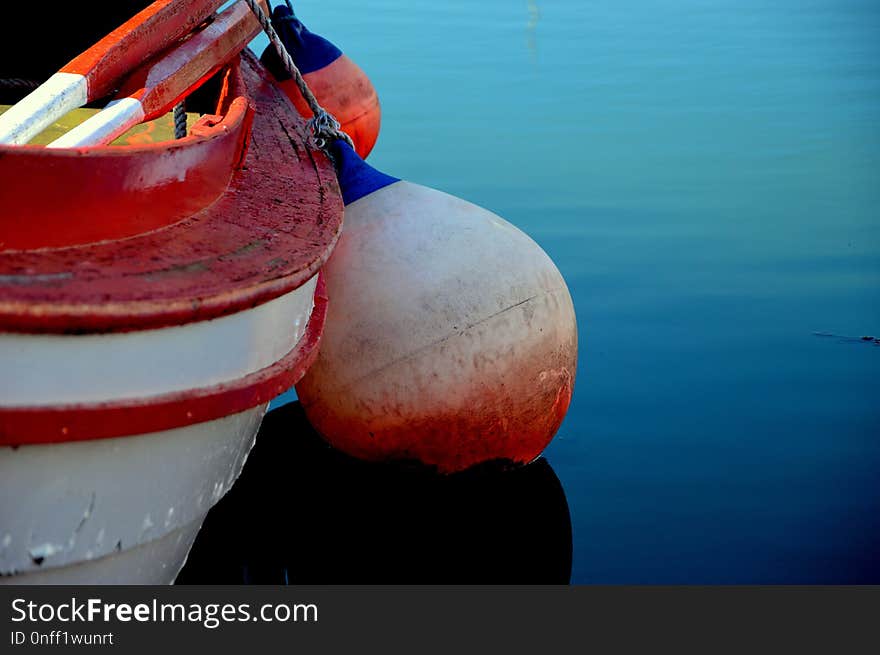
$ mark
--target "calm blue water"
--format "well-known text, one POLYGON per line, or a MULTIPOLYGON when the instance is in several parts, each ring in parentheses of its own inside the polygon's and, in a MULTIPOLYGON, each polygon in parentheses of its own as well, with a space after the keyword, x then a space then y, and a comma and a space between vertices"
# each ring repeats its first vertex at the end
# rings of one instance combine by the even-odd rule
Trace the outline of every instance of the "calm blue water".
POLYGON ((370 163, 396 175, 455 194, 492 209, 526 231, 553 257, 569 283, 579 321, 581 351, 575 395, 569 415, 546 455, 566 491, 573 527, 573 583, 880 583, 880 345, 813 334, 880 335, 880 4, 842 0, 605 1, 557 0, 410 2, 379 0, 371 2, 300 0, 297 12, 310 27, 334 40, 371 75, 383 102, 383 128, 370 163))

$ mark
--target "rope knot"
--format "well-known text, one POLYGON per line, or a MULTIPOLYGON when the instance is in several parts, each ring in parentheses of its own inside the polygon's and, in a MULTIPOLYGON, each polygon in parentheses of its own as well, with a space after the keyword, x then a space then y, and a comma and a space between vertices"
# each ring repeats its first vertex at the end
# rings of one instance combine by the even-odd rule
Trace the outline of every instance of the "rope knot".
MULTIPOLYGON (((258 5, 256 0, 244 0, 257 18, 273 46, 280 57, 285 69, 294 81, 313 114, 313 118, 308 122, 312 131, 315 145, 324 151, 333 140, 342 139, 354 148, 354 144, 350 136, 343 131, 339 122, 321 106, 293 61, 284 44, 272 25, 269 19, 258 5)), ((292 15, 293 11, 291 4, 286 0, 292 15)))
POLYGON ((354 144, 351 138, 348 134, 341 130, 341 124, 330 114, 322 109, 313 116, 309 121, 309 126, 313 134, 315 145, 321 149, 325 149, 328 144, 338 139, 342 139, 354 148, 354 144))

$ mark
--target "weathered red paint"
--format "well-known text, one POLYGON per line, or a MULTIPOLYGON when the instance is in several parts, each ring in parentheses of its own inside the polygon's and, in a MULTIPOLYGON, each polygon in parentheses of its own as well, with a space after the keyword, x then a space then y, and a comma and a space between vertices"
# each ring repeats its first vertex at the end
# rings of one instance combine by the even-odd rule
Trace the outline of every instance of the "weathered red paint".
POLYGON ((250 8, 244 3, 238 3, 221 13, 215 20, 183 42, 155 59, 141 66, 127 78, 117 97, 133 97, 141 102, 145 115, 145 120, 152 120, 170 111, 177 102, 212 76, 247 45, 261 30, 260 25, 250 8))
POLYGON ((532 350, 516 352, 517 376, 499 375, 499 366, 486 361, 484 375, 462 375, 454 396, 467 399, 466 406, 456 400, 440 397, 429 376, 404 390, 395 390, 381 371, 365 383, 379 389, 376 403, 365 402, 352 391, 349 398, 332 397, 332 390, 322 389, 325 395, 316 394, 314 377, 311 371, 297 385, 300 401, 310 422, 329 444, 343 452, 367 461, 418 461, 443 473, 457 472, 488 461, 502 461, 524 464, 537 458, 556 434, 567 412, 573 392, 576 351, 576 336, 562 349, 548 340, 532 350), (556 374, 544 377, 537 372, 556 369, 556 374))
POLYGON ((88 84, 88 97, 90 101, 104 97, 113 91, 121 79, 145 60, 159 52, 190 32, 208 18, 225 0, 160 0, 150 5, 61 68, 60 72, 80 74, 86 77, 88 84))
POLYGON ((300 379, 316 357, 326 315, 327 301, 324 280, 319 276, 315 297, 315 305, 304 335, 295 348, 282 359, 270 366, 236 381, 205 388, 167 394, 148 398, 98 404, 45 407, 0 407, 0 446, 14 446, 100 439, 157 432, 211 420, 234 414, 267 402, 292 386, 300 379))
MULTIPOLYGON (((244 310, 297 288, 316 273, 328 257, 341 231, 343 208, 333 166, 325 156, 312 148, 306 126, 256 59, 247 52, 242 56, 241 75, 245 91, 255 108, 251 141, 241 169, 235 172, 228 188, 213 204, 172 225, 130 238, 59 249, 0 251, 0 332, 69 333, 138 330, 203 320, 244 310)), ((27 213, 19 215, 21 221, 33 221, 27 213)), ((17 224, 4 218, 5 229, 17 224)), ((237 95, 233 87, 225 95, 237 95)))
POLYGON ((0 146, 0 250, 74 246, 104 240, 130 237, 173 224, 212 204, 224 193, 246 146, 251 111, 245 98, 237 98, 230 105, 225 117, 205 117, 185 139, 162 143, 133 146, 104 146, 70 149, 51 149, 40 146, 0 146))
MULTIPOLYGON (((304 79, 322 106, 339 121, 342 129, 353 139, 357 153, 365 159, 377 141, 381 120, 381 110, 378 96, 369 78, 359 66, 344 54, 322 69, 303 75, 304 79)), ((312 112, 293 80, 289 79, 279 83, 302 116, 311 118, 312 112)))

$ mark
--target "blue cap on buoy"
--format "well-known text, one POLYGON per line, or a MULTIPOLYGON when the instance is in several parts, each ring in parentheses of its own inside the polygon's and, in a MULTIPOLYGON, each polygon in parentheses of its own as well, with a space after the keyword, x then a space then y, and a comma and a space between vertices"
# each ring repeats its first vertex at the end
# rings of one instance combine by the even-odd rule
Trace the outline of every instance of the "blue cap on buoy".
POLYGON ((368 164, 357 154, 347 142, 341 139, 336 139, 330 146, 336 168, 338 180, 342 193, 344 204, 348 205, 365 196, 391 184, 399 181, 399 179, 379 171, 368 164))
MULTIPOLYGON (((300 72, 304 75, 324 68, 341 56, 343 51, 326 39, 309 31, 286 5, 277 5, 273 11, 272 22, 287 50, 300 72)), ((282 65, 275 49, 270 44, 261 57, 261 62, 281 81, 290 77, 282 65)))

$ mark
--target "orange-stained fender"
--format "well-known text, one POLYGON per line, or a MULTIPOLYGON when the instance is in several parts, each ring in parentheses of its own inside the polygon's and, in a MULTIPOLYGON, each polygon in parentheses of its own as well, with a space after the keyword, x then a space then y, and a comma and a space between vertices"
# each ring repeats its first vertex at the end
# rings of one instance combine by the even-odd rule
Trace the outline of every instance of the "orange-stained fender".
MULTIPOLYGON (((339 58, 323 69, 305 74, 304 78, 321 105, 339 121, 342 128, 352 139, 360 156, 366 158, 377 141, 381 120, 381 109, 377 93, 365 72, 346 55, 342 54, 339 58)), ((288 79, 279 84, 303 117, 310 118, 312 113, 293 80, 288 79)))
MULTIPOLYGON (((378 96, 370 80, 361 68, 328 40, 308 30, 286 5, 278 4, 273 13, 272 22, 288 52, 321 106, 338 120, 342 128, 353 140, 357 153, 364 158, 370 153, 378 137, 381 119, 381 111, 378 96)), ((298 88, 288 74, 274 48, 271 44, 263 53, 261 60, 279 81, 282 88, 303 117, 311 118, 312 112, 298 88)))
POLYGON ((577 333, 574 309, 565 281, 546 253, 525 234, 493 213, 445 193, 380 174, 359 159, 348 146, 337 141, 335 155, 345 206, 344 231, 324 270, 331 302, 319 357, 296 388, 309 421, 328 442, 344 452, 367 460, 417 460, 448 474, 495 459, 526 463, 537 457, 553 437, 569 408, 577 362, 577 333))

